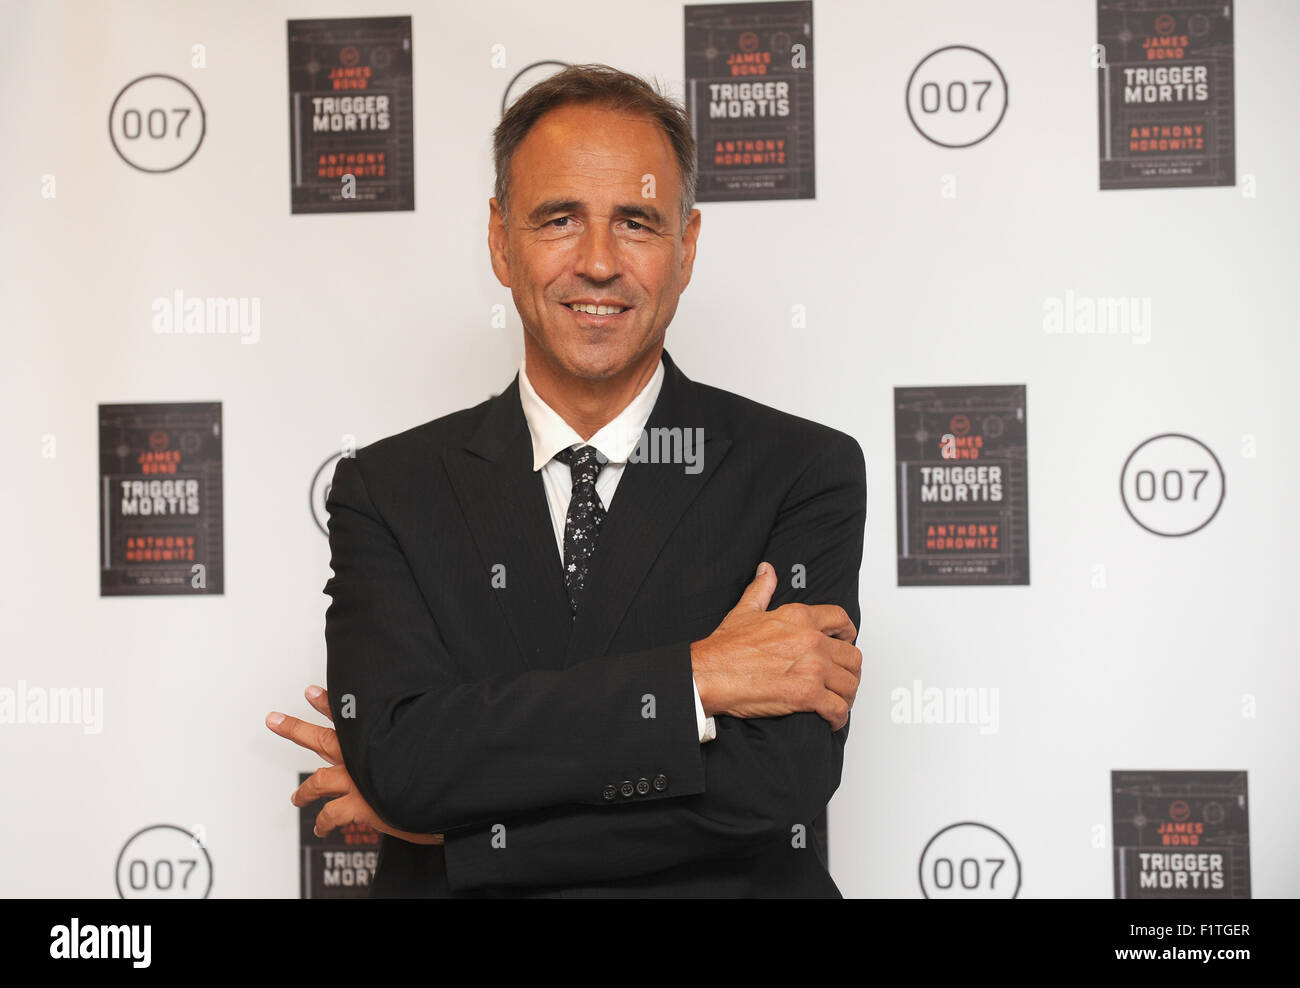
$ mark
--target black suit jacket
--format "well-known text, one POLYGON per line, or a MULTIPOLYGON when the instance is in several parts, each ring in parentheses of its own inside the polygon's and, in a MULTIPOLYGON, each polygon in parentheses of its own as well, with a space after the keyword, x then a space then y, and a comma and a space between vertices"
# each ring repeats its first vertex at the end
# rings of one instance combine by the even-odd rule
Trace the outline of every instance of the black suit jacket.
POLYGON ((813 835, 840 780, 848 724, 838 733, 813 712, 757 720, 717 716, 717 739, 698 742, 689 643, 708 636, 737 601, 763 559, 773 564, 780 582, 769 607, 795 602, 839 604, 859 623, 858 583, 865 524, 865 466, 860 445, 845 433, 688 379, 664 351, 665 377, 646 429, 703 429, 701 466, 629 461, 604 521, 576 621, 571 619, 554 531, 515 380, 501 395, 365 447, 338 462, 327 502, 333 575, 327 583, 328 690, 345 764, 369 805, 398 830, 446 834, 444 846, 421 846, 385 836, 371 894, 378 896, 535 895, 840 896, 813 835))

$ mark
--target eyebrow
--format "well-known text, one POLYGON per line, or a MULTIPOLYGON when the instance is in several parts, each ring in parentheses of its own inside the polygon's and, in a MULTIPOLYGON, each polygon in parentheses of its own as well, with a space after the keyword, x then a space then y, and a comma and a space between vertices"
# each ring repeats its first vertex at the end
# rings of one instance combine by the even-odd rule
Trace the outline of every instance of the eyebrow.
MULTIPOLYGON (((528 214, 527 219, 530 224, 536 224, 548 216, 558 213, 565 213, 569 212, 580 213, 585 210, 585 203, 574 199, 551 199, 542 202, 528 214)), ((651 225, 664 226, 663 215, 652 206, 637 204, 620 204, 614 208, 617 215, 647 220, 651 225)))

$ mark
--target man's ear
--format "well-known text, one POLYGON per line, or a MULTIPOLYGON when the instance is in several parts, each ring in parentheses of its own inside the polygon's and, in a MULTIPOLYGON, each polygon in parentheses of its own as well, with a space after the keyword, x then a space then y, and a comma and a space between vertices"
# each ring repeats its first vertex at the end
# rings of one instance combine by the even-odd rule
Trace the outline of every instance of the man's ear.
POLYGON ((489 220, 488 243, 492 268, 500 283, 505 287, 510 288, 510 276, 507 245, 508 245, 508 235, 503 214, 496 198, 492 197, 489 201, 489 220))
POLYGON ((689 220, 683 233, 682 244, 681 291, 684 291, 689 284, 692 276, 698 238, 701 225, 701 212, 697 209, 692 209, 689 220))

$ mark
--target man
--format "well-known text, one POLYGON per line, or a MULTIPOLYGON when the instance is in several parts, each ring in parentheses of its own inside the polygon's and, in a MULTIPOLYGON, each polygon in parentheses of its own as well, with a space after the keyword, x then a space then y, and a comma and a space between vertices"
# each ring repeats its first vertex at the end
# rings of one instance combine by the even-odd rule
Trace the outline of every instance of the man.
POLYGON ((385 832, 373 890, 376 896, 529 895, 840 896, 813 835, 839 782, 849 715, 860 677, 857 587, 865 520, 865 467, 858 442, 843 433, 688 380, 663 348, 665 333, 692 272, 701 220, 694 201, 695 149, 685 112, 639 80, 604 66, 575 66, 533 87, 510 108, 495 132, 496 194, 490 201, 489 244, 493 271, 512 294, 525 330, 523 364, 511 386, 490 400, 365 447, 337 465, 329 498, 332 563, 326 628, 329 692, 312 701, 339 733, 273 714, 267 724, 332 761, 294 794, 296 806, 331 795, 317 829, 359 819, 385 832))

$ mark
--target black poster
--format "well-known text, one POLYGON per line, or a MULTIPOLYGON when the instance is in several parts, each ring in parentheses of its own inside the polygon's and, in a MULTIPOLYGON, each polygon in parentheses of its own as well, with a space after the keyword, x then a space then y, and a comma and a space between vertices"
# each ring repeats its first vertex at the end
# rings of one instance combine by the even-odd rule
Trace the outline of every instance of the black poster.
POLYGON ((1246 771, 1112 771, 1113 836, 1115 897, 1121 899, 1251 898, 1247 786, 1246 771))
POLYGON ((718 4, 685 7, 685 44, 686 102, 698 148, 697 202, 815 198, 812 0, 793 2, 718 4))
MULTIPOLYGON (((323 797, 299 810, 300 836, 300 899, 368 898, 378 863, 380 834, 368 826, 352 823, 335 828, 326 838, 315 837, 314 830, 316 818, 331 797, 323 797)), ((312 773, 298 774, 299 785, 305 782, 312 773)))
POLYGON ((288 21, 288 37, 292 213, 414 210, 413 119, 411 17, 387 17, 288 21))
POLYGON ((1098 0, 1099 77, 1100 189, 1235 185, 1233 0, 1098 0))
POLYGON ((99 406, 100 480, 101 596, 167 594, 223 594, 223 535, 221 403, 213 402, 174 404, 119 404, 99 406))
POLYGON ((1026 438, 1026 389, 1024 385, 998 386, 918 387, 895 388, 898 586, 1027 585, 1029 581, 1026 438))

